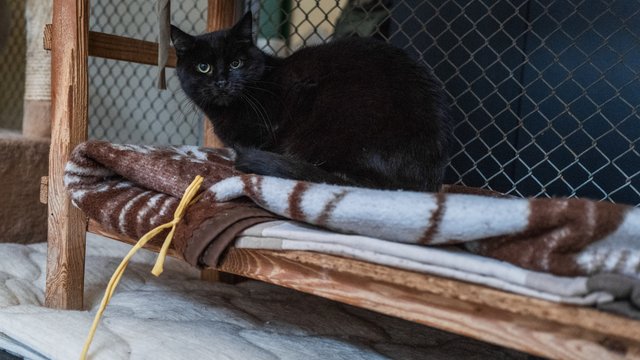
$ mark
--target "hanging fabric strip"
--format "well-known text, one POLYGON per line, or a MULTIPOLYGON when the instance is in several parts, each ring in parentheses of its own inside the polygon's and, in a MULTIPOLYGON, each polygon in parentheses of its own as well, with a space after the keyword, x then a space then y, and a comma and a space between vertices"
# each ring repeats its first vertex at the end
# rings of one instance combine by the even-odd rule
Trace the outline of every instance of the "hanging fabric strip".
POLYGON ((168 57, 170 33, 170 0, 158 0, 157 3, 158 25, 159 32, 158 33, 158 70, 157 87, 160 89, 166 89, 166 85, 165 68, 167 63, 168 57))

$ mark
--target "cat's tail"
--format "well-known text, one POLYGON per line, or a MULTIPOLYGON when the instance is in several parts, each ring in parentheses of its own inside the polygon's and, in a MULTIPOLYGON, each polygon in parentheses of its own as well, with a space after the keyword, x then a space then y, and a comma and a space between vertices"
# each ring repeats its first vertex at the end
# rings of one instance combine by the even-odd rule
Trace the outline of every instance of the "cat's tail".
POLYGON ((319 183, 324 183, 338 185, 355 185, 353 182, 326 171, 310 163, 275 153, 247 147, 235 147, 236 153, 235 168, 240 171, 247 173, 297 180, 319 183))

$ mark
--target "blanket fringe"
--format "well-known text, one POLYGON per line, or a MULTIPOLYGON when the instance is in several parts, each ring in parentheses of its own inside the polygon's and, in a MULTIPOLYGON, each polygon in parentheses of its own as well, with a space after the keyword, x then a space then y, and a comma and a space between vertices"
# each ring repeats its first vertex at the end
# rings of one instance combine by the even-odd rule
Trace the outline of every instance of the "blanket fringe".
POLYGON ((177 224, 181 221, 188 206, 198 200, 197 193, 203 181, 203 176, 197 176, 186 190, 174 214, 174 219, 167 223, 159 226, 153 229, 140 238, 136 244, 123 259, 115 271, 108 284, 99 308, 95 316, 87 338, 83 347, 80 359, 85 360, 87 356, 89 348, 94 337, 97 327, 104 312, 130 260, 136 252, 157 235, 167 228, 171 228, 163 244, 155 264, 151 272, 153 275, 158 276, 163 272, 163 267, 166 255, 174 235, 177 224))

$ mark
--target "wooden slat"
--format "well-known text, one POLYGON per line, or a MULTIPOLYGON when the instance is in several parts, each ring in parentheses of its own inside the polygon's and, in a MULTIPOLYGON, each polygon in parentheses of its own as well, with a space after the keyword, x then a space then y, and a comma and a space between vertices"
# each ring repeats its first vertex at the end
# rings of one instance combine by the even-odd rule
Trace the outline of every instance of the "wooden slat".
POLYGON ((61 309, 81 309, 83 302, 85 239, 86 220, 82 212, 73 206, 63 184, 64 168, 72 149, 87 138, 88 94, 87 67, 88 45, 88 0, 55 0, 53 8, 53 24, 51 36, 52 52, 52 104, 51 115, 52 129, 49 162, 48 193, 48 244, 45 306, 61 309))
POLYGON ((640 356, 640 326, 638 322, 586 308, 562 305, 508 293, 458 281, 441 278, 328 255, 306 252, 279 252, 263 250, 230 249, 218 269, 279 285, 401 318, 530 353, 553 358, 572 359, 591 359, 632 358, 640 356))
POLYGON ((46 24, 44 29, 43 36, 43 46, 44 50, 51 50, 52 46, 52 24, 46 24))
POLYGON ((40 186, 40 190, 39 199, 42 204, 47 204, 48 202, 48 176, 43 176, 42 178, 41 176, 40 186))
MULTIPOLYGON (((157 57, 158 47, 157 43, 97 32, 89 31, 89 56, 132 62, 151 65, 157 65, 157 57)), ((45 25, 44 36, 44 46, 45 50, 51 50, 51 44, 52 24, 45 25)), ((176 56, 174 48, 170 48, 167 67, 176 67, 176 56)))
MULTIPOLYGON (((564 305, 505 292, 473 284, 329 255, 309 252, 256 250, 230 248, 217 270, 247 277, 290 288, 456 333, 541 356, 566 359, 599 359, 632 358, 640 356, 640 322, 584 307, 564 305)), ((118 236, 99 231, 104 235, 117 239, 118 236)), ((100 226, 90 223, 90 232, 100 226)), ((211 272, 203 276, 218 276, 211 272)))
MULTIPOLYGON (((129 38, 92 31, 89 34, 89 55, 92 56, 151 65, 157 65, 158 54, 158 47, 157 43, 129 38)), ((169 51, 167 67, 176 67, 176 57, 174 48, 170 48, 169 51)))

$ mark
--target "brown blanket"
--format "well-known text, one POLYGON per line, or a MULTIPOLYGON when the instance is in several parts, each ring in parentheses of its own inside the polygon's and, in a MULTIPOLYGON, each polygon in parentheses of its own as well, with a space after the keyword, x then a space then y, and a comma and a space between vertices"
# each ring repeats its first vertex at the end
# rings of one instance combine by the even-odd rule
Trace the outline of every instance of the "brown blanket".
POLYGON ((189 208, 184 219, 178 227, 173 246, 192 265, 215 265, 221 253, 239 232, 254 224, 282 217, 304 222, 336 231, 419 245, 432 245, 460 243, 473 252, 507 261, 525 268, 562 275, 585 275, 599 273, 616 273, 638 278, 640 273, 640 210, 632 207, 580 199, 523 199, 500 196, 483 190, 452 186, 437 194, 364 189, 317 184, 237 173, 232 167, 233 151, 190 147, 156 147, 112 144, 100 141, 91 141, 81 145, 74 151, 66 170, 65 182, 76 205, 109 230, 137 239, 153 227, 171 220, 182 193, 196 175, 203 175, 206 190, 200 200, 189 208))

